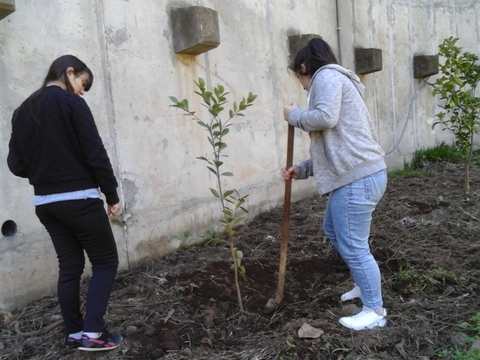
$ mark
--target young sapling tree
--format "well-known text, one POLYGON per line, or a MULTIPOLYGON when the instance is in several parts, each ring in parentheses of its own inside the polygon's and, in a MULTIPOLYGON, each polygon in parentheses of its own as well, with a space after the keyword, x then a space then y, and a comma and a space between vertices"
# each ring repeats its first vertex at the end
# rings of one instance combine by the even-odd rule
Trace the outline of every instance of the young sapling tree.
POLYGON ((443 126, 443 130, 447 130, 453 133, 455 138, 455 145, 458 149, 464 166, 464 184, 463 189, 465 202, 469 203, 470 187, 470 165, 472 160, 474 135, 478 132, 480 124, 480 97, 475 94, 480 80, 480 67, 478 56, 468 52, 464 52, 456 44, 459 39, 451 37, 446 39, 439 46, 439 56, 445 58, 444 63, 439 65, 442 76, 438 77, 435 82, 430 84, 433 88, 432 95, 438 95, 441 101, 439 105, 442 109, 437 115, 438 121, 434 122, 433 127, 440 124, 443 126))
POLYGON ((242 263, 243 253, 237 249, 234 243, 235 226, 243 219, 238 213, 248 213, 245 204, 247 195, 241 196, 236 189, 226 189, 226 178, 234 176, 232 172, 223 171, 225 154, 226 145, 225 136, 229 133, 233 118, 244 116, 243 112, 252 105, 257 96, 250 93, 238 103, 234 102, 232 107, 228 112, 228 120, 222 120, 220 116, 223 112, 228 101, 226 97, 227 93, 222 85, 214 87, 213 92, 206 89, 206 83, 201 77, 195 83, 198 89, 195 93, 201 97, 202 105, 207 109, 211 120, 205 121, 198 117, 195 111, 190 111, 188 99, 179 100, 173 96, 169 98, 173 102, 172 106, 182 110, 206 130, 209 143, 212 151, 211 156, 200 156, 196 158, 207 163, 206 167, 216 178, 216 188, 210 188, 211 193, 218 199, 221 207, 222 216, 220 220, 224 233, 228 236, 230 253, 232 260, 232 268, 234 272, 235 283, 240 311, 243 315, 243 305, 239 282, 239 275, 245 276, 245 269, 242 263))

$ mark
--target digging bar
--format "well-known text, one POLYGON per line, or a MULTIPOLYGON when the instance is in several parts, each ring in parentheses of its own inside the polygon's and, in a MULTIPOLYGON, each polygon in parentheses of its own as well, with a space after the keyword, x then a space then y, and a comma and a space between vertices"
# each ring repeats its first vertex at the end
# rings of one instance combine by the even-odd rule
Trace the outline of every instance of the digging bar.
MULTIPOLYGON (((264 309, 264 313, 269 313, 274 311, 281 305, 284 295, 285 279, 289 233, 291 198, 291 194, 292 180, 290 179, 285 182, 284 206, 283 213, 283 223, 281 244, 280 251, 280 257, 277 289, 274 298, 269 299, 264 309)), ((292 166, 293 160, 294 138, 294 127, 288 124, 287 156, 286 167, 288 169, 292 166)))

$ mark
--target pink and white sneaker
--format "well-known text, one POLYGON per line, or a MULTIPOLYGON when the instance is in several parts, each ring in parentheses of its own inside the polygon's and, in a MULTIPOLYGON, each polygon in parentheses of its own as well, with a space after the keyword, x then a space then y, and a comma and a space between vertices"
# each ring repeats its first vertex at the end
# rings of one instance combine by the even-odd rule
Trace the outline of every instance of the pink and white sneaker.
POLYGON ((105 330, 98 338, 91 338, 84 334, 82 336, 78 349, 84 351, 105 351, 112 350, 116 348, 120 345, 124 338, 120 334, 114 333, 112 334, 105 330))

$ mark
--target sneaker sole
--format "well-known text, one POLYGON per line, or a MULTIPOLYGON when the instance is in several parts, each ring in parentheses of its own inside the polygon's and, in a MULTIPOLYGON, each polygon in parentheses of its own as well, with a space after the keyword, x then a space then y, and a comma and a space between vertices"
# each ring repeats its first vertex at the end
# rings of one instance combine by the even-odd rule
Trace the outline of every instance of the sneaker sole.
POLYGON ((369 329, 372 329, 378 327, 385 327, 386 325, 386 319, 382 319, 368 326, 358 327, 351 327, 346 324, 344 324, 340 319, 339 322, 340 324, 345 327, 353 330, 358 331, 369 329))
POLYGON ((118 348, 120 344, 110 347, 100 348, 94 348, 78 347, 78 350, 85 351, 93 352, 102 351, 107 351, 112 350, 118 348))

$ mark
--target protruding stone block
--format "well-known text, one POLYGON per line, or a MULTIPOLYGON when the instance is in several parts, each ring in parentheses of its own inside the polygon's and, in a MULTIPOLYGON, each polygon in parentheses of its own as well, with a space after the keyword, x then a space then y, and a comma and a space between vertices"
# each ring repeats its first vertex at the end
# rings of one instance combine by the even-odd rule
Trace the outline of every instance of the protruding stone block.
POLYGON ((295 58, 297 54, 300 49, 307 45, 308 42, 312 39, 316 38, 320 38, 321 40, 321 36, 316 34, 304 34, 300 35, 294 35, 288 36, 289 58, 289 66, 291 69, 295 58))
POLYGON ((356 73, 363 75, 382 70, 382 50, 373 48, 355 48, 355 61, 356 73))
POLYGON ((220 44, 219 25, 218 14, 215 10, 199 6, 194 6, 190 7, 180 8, 172 10, 171 17, 173 28, 173 43, 175 53, 197 55, 215 48, 220 44))
POLYGON ((438 55, 416 55, 414 57, 413 64, 414 78, 423 78, 431 76, 439 73, 439 59, 438 55))
POLYGON ((0 0, 0 19, 2 19, 9 15, 15 11, 15 0, 0 0))

